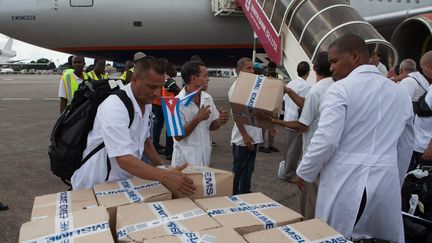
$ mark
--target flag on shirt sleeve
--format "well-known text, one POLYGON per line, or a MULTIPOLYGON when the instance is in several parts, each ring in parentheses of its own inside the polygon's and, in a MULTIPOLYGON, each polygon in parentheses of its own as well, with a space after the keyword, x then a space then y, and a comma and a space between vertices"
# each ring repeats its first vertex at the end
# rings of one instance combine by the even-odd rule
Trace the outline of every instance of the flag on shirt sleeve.
POLYGON ((181 119, 180 112, 180 105, 188 106, 193 99, 193 98, 200 90, 200 89, 182 98, 170 97, 160 97, 163 110, 166 127, 168 137, 169 136, 184 136, 185 134, 184 126, 181 119))

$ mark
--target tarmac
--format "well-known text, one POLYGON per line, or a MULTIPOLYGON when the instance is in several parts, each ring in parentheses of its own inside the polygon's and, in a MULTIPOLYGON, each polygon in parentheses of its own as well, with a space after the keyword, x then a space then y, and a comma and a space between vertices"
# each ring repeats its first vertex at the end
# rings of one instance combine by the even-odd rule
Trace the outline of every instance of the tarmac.
MULTIPOLYGON (((57 97, 60 77, 56 75, 0 75, 0 129, 1 133, 0 146, 0 202, 9 206, 9 210, 0 212, 0 242, 17 242, 21 225, 30 220, 31 212, 35 196, 60 192, 69 189, 66 185, 50 171, 50 166, 47 152, 51 130, 59 115, 59 101, 57 97)), ((293 210, 299 211, 299 192, 294 184, 284 182, 277 177, 278 166, 283 156, 284 141, 282 128, 278 128, 278 134, 275 138, 275 145, 281 152, 268 154, 259 152, 257 154, 255 169, 252 180, 252 192, 261 192, 293 210)), ((232 117, 225 126, 211 133, 211 137, 218 144, 213 147, 211 167, 227 170, 232 170, 232 149, 230 145, 231 132, 233 125, 232 117)), ((211 78, 208 91, 212 96, 217 107, 229 108, 227 93, 235 78, 211 78)), ((160 139, 164 145, 164 132, 160 139)))

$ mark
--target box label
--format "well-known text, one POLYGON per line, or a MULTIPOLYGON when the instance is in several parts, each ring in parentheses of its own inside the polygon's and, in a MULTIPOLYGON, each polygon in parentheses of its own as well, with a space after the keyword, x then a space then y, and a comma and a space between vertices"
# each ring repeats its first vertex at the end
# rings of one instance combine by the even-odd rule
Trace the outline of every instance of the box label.
POLYGON ((51 234, 52 235, 44 236, 39 238, 26 241, 23 243, 29 243, 52 242, 71 242, 73 239, 81 237, 86 237, 86 236, 107 231, 109 231, 110 227, 108 222, 103 222, 95 224, 89 225, 75 229, 71 229, 63 232, 51 234))
POLYGON ((203 195, 206 197, 215 196, 217 193, 216 187, 216 183, 215 172, 205 171, 201 173, 203 173, 203 195))
POLYGON ((71 212, 72 211, 71 204, 71 195, 69 191, 65 191, 67 192, 63 192, 57 193, 56 213, 55 216, 55 224, 56 232, 65 232, 73 228, 73 218, 71 212))
POLYGON ((347 240, 344 236, 340 235, 329 236, 321 239, 312 241, 310 240, 299 232, 293 227, 288 225, 283 226, 278 228, 283 234, 289 238, 290 238, 296 242, 300 243, 304 242, 317 243, 347 243, 352 241, 347 240))
POLYGON ((230 199, 229 200, 238 205, 238 207, 223 208, 207 210, 208 215, 213 216, 238 213, 245 212, 250 214, 263 223, 264 229, 268 229, 272 228, 276 225, 275 221, 261 212, 262 209, 275 208, 281 207, 283 206, 276 202, 257 204, 249 204, 243 201, 237 196, 231 196, 226 198, 230 199))
POLYGON ((258 96, 262 89, 264 81, 265 81, 265 76, 261 75, 260 75, 256 77, 251 93, 247 101, 246 106, 249 114, 248 118, 249 120, 249 124, 253 126, 256 126, 256 121, 254 113, 254 108, 256 104, 258 97, 258 96))
POLYGON ((196 209, 185 212, 172 216, 162 204, 163 203, 157 202, 159 203, 150 203, 148 204, 151 209, 157 218, 156 220, 149 221, 125 226, 121 227, 116 233, 118 239, 122 239, 126 238, 128 234, 153 228, 157 227, 164 226, 169 234, 179 234, 189 232, 185 227, 181 225, 178 221, 192 218, 200 216, 205 215, 204 211, 201 209, 196 209))

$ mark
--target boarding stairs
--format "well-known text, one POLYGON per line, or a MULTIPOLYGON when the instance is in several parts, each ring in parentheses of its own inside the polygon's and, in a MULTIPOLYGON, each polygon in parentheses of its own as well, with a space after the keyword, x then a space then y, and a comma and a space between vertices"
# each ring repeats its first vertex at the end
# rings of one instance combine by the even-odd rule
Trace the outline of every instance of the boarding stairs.
MULTIPOLYGON (((297 77, 296 68, 298 63, 302 61, 307 61, 311 65, 319 52, 326 51, 331 43, 338 38, 346 34, 356 34, 362 37, 368 45, 370 51, 380 51, 383 57, 382 59, 387 66, 394 66, 398 61, 398 54, 395 48, 379 34, 371 24, 365 21, 353 7, 351 7, 348 0, 236 0, 213 0, 212 2, 214 7, 220 7, 220 13, 215 15, 222 16, 241 6, 244 14, 248 18, 251 25, 258 36, 267 54, 272 51, 270 47, 275 47, 275 45, 265 45, 267 35, 259 34, 259 27, 254 23, 258 22, 262 25, 268 23, 267 32, 272 31, 280 41, 278 55, 269 56, 272 60, 279 64, 284 66, 290 77, 297 77), (263 13, 257 21, 251 21, 251 14, 257 16, 257 12, 263 13)), ((315 75, 312 71, 308 81, 315 81, 315 75)))

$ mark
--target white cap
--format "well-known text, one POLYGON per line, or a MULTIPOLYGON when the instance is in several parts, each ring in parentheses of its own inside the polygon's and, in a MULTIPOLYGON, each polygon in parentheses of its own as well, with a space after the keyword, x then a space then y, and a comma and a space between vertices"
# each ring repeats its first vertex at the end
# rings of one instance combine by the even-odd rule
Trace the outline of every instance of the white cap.
POLYGON ((145 53, 141 52, 136 52, 138 53, 135 53, 134 57, 134 61, 138 61, 138 60, 147 56, 145 53))

